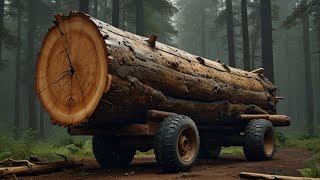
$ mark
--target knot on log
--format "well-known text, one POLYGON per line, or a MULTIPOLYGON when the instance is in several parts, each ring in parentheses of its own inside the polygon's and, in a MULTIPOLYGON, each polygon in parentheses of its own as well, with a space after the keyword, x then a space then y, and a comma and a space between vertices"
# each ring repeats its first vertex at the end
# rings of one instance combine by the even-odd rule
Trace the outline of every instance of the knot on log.
POLYGON ((205 61, 202 57, 198 57, 196 58, 199 62, 200 63, 203 65, 205 65, 205 61))
POLYGON ((225 65, 227 64, 221 63, 225 70, 229 73, 231 72, 231 68, 230 70, 229 66, 225 65))
POLYGON ((148 42, 148 43, 151 48, 155 48, 155 46, 158 36, 154 34, 153 34, 149 37, 148 42))
POLYGON ((178 69, 179 65, 179 63, 177 62, 170 62, 171 67, 174 69, 178 69))

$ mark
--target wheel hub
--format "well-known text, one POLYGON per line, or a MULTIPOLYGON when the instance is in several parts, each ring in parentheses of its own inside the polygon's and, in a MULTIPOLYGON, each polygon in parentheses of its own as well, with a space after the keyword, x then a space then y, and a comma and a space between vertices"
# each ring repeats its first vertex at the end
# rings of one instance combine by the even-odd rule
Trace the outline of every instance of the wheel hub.
POLYGON ((183 130, 182 130, 179 137, 178 145, 179 153, 180 157, 183 161, 188 162, 192 160, 196 154, 196 137, 194 133, 191 128, 187 128, 183 130))

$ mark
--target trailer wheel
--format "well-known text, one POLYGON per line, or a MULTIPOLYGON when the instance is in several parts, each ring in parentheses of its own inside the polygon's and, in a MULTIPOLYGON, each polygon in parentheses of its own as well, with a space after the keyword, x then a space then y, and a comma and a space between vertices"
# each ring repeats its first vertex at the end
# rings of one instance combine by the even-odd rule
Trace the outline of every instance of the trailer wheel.
POLYGON ((170 171, 172 172, 189 170, 197 158, 199 150, 199 145, 200 141, 198 131, 196 126, 192 119, 186 116, 180 115, 175 115, 169 117, 165 119, 160 123, 160 127, 155 137, 154 146, 156 158, 158 165, 165 171, 170 171))
POLYGON ((202 145, 200 144, 199 156, 197 157, 200 159, 217 159, 219 157, 221 150, 221 146, 219 145, 212 145, 206 144, 202 145))
POLYGON ((249 122, 245 130, 245 142, 243 148, 246 159, 252 161, 257 161, 270 160, 272 159, 275 152, 276 147, 276 143, 273 125, 270 121, 264 120, 254 120, 249 122))
POLYGON ((132 148, 122 149, 118 148, 116 143, 118 139, 114 137, 97 136, 93 136, 92 143, 92 145, 93 153, 97 161, 103 169, 104 168, 113 168, 124 167, 128 167, 133 159, 136 152, 136 150, 132 148))

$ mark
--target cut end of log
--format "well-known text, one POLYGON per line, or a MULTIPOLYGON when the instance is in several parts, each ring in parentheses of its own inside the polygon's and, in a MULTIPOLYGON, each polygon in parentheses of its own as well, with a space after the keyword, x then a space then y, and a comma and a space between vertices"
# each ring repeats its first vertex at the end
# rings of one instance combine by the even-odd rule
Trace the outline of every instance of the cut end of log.
POLYGON ((85 13, 72 13, 65 17, 60 14, 55 16, 56 20, 56 25, 50 29, 45 38, 42 47, 36 66, 36 92, 42 104, 52 119, 53 123, 65 126, 75 126, 85 121, 94 111, 103 93, 106 89, 108 81, 107 70, 107 52, 104 40, 96 25, 90 19, 85 13))

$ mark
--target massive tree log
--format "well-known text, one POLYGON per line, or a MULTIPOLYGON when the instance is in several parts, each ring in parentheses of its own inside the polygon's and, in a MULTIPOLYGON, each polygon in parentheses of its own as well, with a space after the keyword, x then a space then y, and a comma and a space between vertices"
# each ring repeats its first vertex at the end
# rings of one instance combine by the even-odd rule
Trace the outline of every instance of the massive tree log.
POLYGON ((223 64, 190 54, 181 50, 156 42, 156 36, 153 35, 150 39, 123 31, 83 13, 75 12, 70 12, 68 16, 56 15, 55 25, 50 28, 43 42, 42 48, 38 58, 36 72, 36 91, 44 107, 51 117, 53 122, 65 126, 75 126, 86 122, 90 124, 125 123, 142 122, 146 120, 146 112, 151 109, 173 112, 190 116, 197 122, 209 122, 218 119, 231 119, 242 113, 249 114, 275 114, 277 101, 276 94, 276 87, 262 75, 233 68, 223 64))

